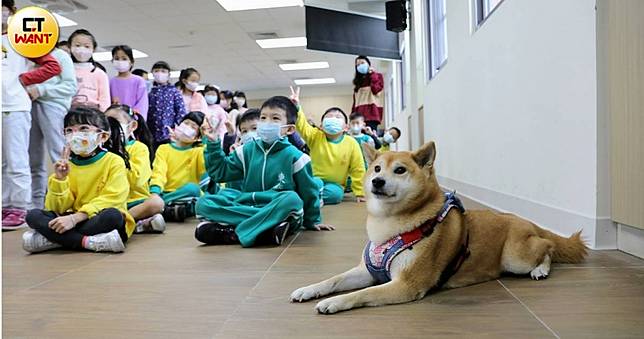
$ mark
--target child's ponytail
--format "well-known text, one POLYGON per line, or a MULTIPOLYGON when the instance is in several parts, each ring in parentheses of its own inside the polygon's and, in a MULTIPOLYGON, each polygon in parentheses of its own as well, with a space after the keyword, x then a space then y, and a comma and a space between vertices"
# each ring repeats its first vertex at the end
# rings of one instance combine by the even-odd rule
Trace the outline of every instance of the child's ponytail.
POLYGON ((110 136, 108 141, 104 144, 104 148, 111 152, 116 154, 122 157, 128 170, 130 169, 129 156, 125 148, 126 144, 124 133, 121 128, 120 123, 117 119, 110 117, 106 117, 110 130, 110 136))
POLYGON ((133 132, 135 139, 144 144, 148 147, 149 151, 150 159, 150 164, 152 164, 154 160, 155 152, 153 135, 149 129, 147 124, 144 118, 137 112, 133 112, 131 117, 137 122, 137 128, 133 132))

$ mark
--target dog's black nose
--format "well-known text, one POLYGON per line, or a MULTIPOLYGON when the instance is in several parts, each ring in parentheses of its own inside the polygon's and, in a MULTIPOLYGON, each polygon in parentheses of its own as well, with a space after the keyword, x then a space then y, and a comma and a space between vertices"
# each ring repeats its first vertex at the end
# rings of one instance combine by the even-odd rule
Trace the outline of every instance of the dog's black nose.
POLYGON ((372 184, 374 188, 380 188, 384 187, 384 186, 386 182, 384 179, 378 177, 373 179, 372 180, 372 184))

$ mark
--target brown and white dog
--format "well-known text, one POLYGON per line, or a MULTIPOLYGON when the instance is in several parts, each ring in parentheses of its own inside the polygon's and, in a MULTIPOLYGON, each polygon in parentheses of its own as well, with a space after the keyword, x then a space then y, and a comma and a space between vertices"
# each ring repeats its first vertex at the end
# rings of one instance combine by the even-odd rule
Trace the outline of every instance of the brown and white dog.
MULTIPOLYGON (((393 258, 389 267, 390 281, 379 284, 366 267, 364 254, 359 265, 327 280, 295 290, 290 297, 291 301, 300 302, 338 292, 359 289, 351 293, 336 296, 320 301, 315 307, 318 312, 328 314, 359 307, 403 303, 423 298, 431 289, 439 287, 455 288, 495 279, 503 272, 518 274, 529 274, 534 279, 546 278, 550 271, 551 262, 574 263, 582 261, 587 253, 579 231, 568 238, 559 236, 515 215, 484 210, 469 210, 463 213, 453 208, 441 222, 436 224, 432 231, 411 247, 402 251, 393 258), (442 281, 443 286, 438 286, 441 276, 451 268, 447 280, 442 281), (455 258, 464 259, 460 268, 453 265, 455 258), (463 248, 469 248, 469 257, 463 256, 463 248)), ((438 184, 434 169, 436 151, 434 142, 429 142, 414 152, 389 152, 381 154, 366 144, 365 155, 370 165, 364 179, 368 214, 366 226, 369 240, 374 244, 385 244, 391 239, 419 228, 430 220, 436 220, 437 214, 442 210, 446 199, 438 184)))

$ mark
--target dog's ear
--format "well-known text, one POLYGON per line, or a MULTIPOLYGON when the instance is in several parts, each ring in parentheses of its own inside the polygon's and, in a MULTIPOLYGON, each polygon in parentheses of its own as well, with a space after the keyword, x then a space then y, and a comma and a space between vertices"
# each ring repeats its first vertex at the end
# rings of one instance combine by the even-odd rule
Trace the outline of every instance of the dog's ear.
POLYGON ((412 156, 414 160, 421 168, 428 167, 428 168, 433 166, 436 155, 435 143, 432 141, 424 144, 419 149, 412 153, 412 156))
POLYGON ((377 159, 377 158, 380 154, 375 148, 368 143, 362 143, 362 148, 368 165, 369 164, 370 164, 377 159))

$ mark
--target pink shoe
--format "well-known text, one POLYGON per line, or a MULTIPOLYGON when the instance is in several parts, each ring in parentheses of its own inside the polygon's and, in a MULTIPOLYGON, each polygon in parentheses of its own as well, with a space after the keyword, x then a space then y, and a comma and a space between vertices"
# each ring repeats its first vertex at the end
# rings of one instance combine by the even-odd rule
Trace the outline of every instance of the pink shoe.
POLYGON ((26 211, 21 209, 3 208, 2 211, 2 230, 15 230, 20 228, 24 226, 25 224, 26 211))

